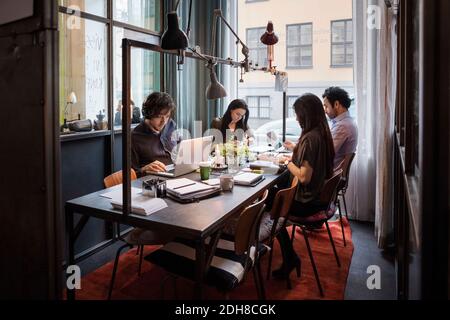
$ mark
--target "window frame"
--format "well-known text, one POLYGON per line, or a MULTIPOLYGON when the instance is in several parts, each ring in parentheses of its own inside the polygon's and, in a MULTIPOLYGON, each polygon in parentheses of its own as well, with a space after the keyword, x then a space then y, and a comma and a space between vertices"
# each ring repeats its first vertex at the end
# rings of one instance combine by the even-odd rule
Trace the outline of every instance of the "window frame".
MULTIPOLYGON (((313 37, 314 32, 313 31, 313 23, 311 22, 307 22, 305 23, 287 24, 286 27, 286 69, 312 69, 314 66, 313 37), (311 49, 311 65, 309 66, 292 66, 288 64, 289 62, 288 56, 289 48, 303 48, 306 47, 310 47, 311 49), (300 27, 300 38, 299 45, 289 45, 288 40, 288 31, 289 27, 300 27), (307 45, 302 45, 301 42, 301 28, 304 26, 308 26, 310 25, 311 27, 311 44, 307 45)), ((300 52, 300 63, 301 61, 301 50, 300 52)))
MULTIPOLYGON (((164 5, 165 1, 161 0, 160 7, 160 32, 157 32, 130 24, 118 21, 113 19, 114 15, 113 10, 113 0, 106 0, 107 8, 106 17, 100 16, 82 11, 72 9, 64 6, 58 5, 58 12, 67 15, 75 15, 84 19, 104 23, 107 29, 106 36, 106 47, 107 51, 106 62, 107 75, 106 79, 107 83, 107 110, 108 128, 114 135, 114 118, 115 114, 114 109, 114 62, 113 58, 114 52, 114 27, 123 28, 123 29, 151 36, 155 38, 159 44, 164 28, 164 5)), ((164 59, 163 55, 160 55, 160 77, 161 91, 165 91, 164 71, 164 59)))
MULTIPOLYGON (((245 33, 246 31, 246 41, 247 45, 249 43, 249 39, 248 32, 251 30, 264 30, 263 33, 265 32, 266 28, 266 27, 262 26, 264 27, 256 27, 246 28, 245 33)), ((261 39, 258 39, 258 44, 260 44, 263 46, 255 48, 248 46, 249 51, 249 55, 250 54, 252 50, 259 50, 264 49, 267 53, 267 46, 266 46, 259 41, 261 39)), ((267 67, 265 66, 261 66, 259 63, 259 61, 257 61, 258 63, 258 67, 267 67)), ((256 66, 256 64, 253 65, 256 66)), ((252 62, 254 62, 253 60, 252 62)))
POLYGON ((245 99, 249 108, 254 108, 254 107, 249 105, 249 98, 257 98, 257 107, 258 113, 257 117, 250 115, 252 118, 260 120, 271 120, 270 114, 271 112, 271 96, 269 95, 257 96, 259 95, 248 95, 250 96, 246 96, 245 99), (269 106, 267 107, 261 107, 261 102, 260 104, 261 98, 268 98, 269 102, 269 106), (261 109, 268 109, 268 113, 269 113, 268 117, 261 117, 261 109))
POLYGON ((351 44, 353 46, 354 42, 353 41, 353 33, 354 35, 353 28, 353 19, 342 19, 338 20, 332 20, 330 23, 330 67, 333 68, 346 68, 353 67, 354 65, 354 49, 352 55, 353 59, 351 64, 347 62, 347 45, 351 44), (337 23, 339 22, 344 22, 345 24, 345 32, 347 32, 347 26, 348 22, 352 22, 352 41, 350 41, 350 42, 346 40, 346 35, 344 42, 334 42, 333 39, 333 23, 337 23), (333 46, 336 45, 343 45, 344 47, 344 51, 345 63, 343 64, 335 64, 333 60, 333 46))

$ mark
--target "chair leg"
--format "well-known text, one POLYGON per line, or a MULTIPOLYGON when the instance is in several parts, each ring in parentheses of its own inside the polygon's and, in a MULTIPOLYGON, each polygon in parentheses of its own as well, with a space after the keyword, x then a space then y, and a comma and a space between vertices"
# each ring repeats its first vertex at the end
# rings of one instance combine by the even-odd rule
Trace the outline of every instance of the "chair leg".
POLYGON ((302 228, 303 233, 309 256, 313 269, 315 277, 317 284, 321 297, 323 297, 324 296, 322 287, 320 281, 318 273, 314 259, 312 253, 308 238, 305 228, 302 228))
POLYGON ((336 260, 338 267, 341 267, 340 261, 336 250, 332 235, 327 221, 325 222, 327 230, 329 237, 333 250, 336 260))
POLYGON ((254 281, 255 282, 255 286, 257 293, 258 299, 261 299, 260 281, 259 277, 257 273, 256 267, 255 265, 252 269, 254 281))
POLYGON ((295 233, 296 225, 294 224, 293 223, 292 228, 291 241, 293 244, 295 237, 295 233))
POLYGON ((267 280, 270 280, 271 272, 272 261, 273 255, 274 240, 273 238, 269 244, 270 249, 269 256, 267 272, 267 280))
POLYGON ((344 204, 345 214, 345 215, 348 221, 348 213, 346 203, 345 192, 343 192, 342 196, 344 204))
POLYGON ((128 244, 124 244, 126 245, 121 246, 117 251, 114 264, 111 280, 108 293, 108 300, 112 299, 111 298, 115 280, 116 273, 118 265, 120 254, 123 249, 131 246, 128 244))
POLYGON ((173 287, 175 300, 178 300, 177 283, 177 278, 175 275, 173 278, 173 287))
POLYGON ((341 228, 342 234, 344 245, 345 248, 346 246, 346 241, 344 229, 342 214, 341 212, 339 198, 337 201, 339 212, 339 216, 341 228))
POLYGON ((139 258, 139 263, 138 272, 138 276, 141 276, 141 269, 142 265, 143 257, 144 246, 142 245, 138 247, 138 252, 140 249, 139 258))
POLYGON ((266 300, 265 291, 265 289, 262 274, 259 259, 258 260, 255 266, 257 269, 257 273, 259 278, 260 286, 261 296, 261 300, 266 300))

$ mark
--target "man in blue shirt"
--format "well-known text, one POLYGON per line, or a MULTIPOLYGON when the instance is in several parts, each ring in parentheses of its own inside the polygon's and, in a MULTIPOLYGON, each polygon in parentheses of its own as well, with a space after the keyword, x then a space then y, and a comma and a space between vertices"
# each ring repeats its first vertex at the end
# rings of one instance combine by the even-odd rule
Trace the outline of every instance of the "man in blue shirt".
POLYGON ((351 100, 347 92, 341 88, 337 87, 331 87, 326 89, 323 95, 324 101, 323 100, 325 112, 331 121, 331 132, 334 144, 335 152, 334 167, 336 168, 344 159, 346 155, 356 152, 358 137, 358 130, 355 122, 348 110, 351 105, 351 100))

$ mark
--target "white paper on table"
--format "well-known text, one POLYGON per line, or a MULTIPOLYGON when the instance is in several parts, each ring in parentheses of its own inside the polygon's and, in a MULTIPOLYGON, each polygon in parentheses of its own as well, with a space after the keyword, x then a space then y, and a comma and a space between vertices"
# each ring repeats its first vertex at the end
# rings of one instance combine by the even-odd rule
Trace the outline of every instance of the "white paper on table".
MULTIPOLYGON (((115 190, 102 194, 99 196, 107 198, 112 199, 122 198, 122 188, 120 187, 115 190)), ((141 194, 142 192, 142 190, 138 188, 132 187, 131 190, 131 196, 133 197, 141 194)))

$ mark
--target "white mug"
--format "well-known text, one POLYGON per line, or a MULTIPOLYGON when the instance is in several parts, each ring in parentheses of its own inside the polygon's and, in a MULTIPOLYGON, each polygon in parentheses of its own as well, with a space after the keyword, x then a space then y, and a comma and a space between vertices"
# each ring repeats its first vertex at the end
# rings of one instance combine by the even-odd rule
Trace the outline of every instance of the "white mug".
POLYGON ((233 191, 234 183, 234 179, 232 175, 226 175, 228 174, 220 176, 220 181, 221 189, 224 191, 233 191))

